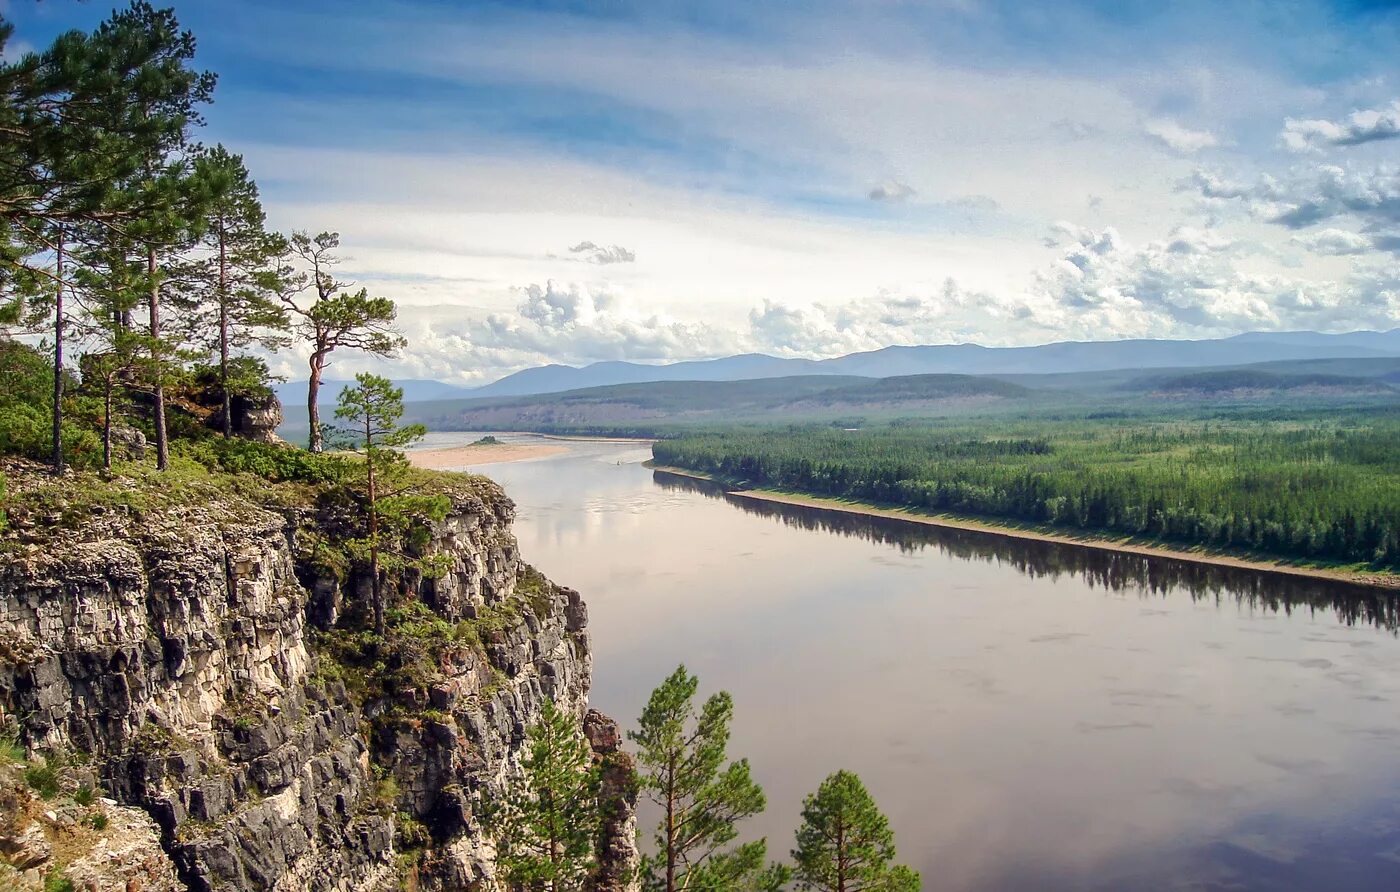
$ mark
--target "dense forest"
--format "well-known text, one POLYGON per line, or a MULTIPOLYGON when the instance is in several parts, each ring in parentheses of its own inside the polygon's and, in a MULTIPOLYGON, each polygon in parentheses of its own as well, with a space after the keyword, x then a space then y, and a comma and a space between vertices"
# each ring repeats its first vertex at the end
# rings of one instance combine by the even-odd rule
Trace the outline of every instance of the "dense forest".
POLYGON ((295 344, 308 363, 309 449, 322 451, 317 387, 334 351, 356 350, 387 357, 405 344, 395 329, 396 304, 336 278, 339 238, 335 232, 281 234, 267 227, 258 188, 242 157, 223 146, 200 143, 204 109, 213 101, 217 76, 194 65, 196 41, 171 12, 138 2, 115 12, 91 32, 69 31, 40 51, 6 53, 14 28, 0 17, 0 267, 0 356, 13 387, 0 394, 0 449, 47 462, 58 476, 67 466, 112 468, 116 462, 141 455, 149 441, 158 469, 168 469, 174 442, 240 433, 251 411, 277 415, 264 356, 295 344))
POLYGON ((803 492, 1090 531, 1132 535, 1196 545, 1265 552, 1283 557, 1400 567, 1400 419, 1382 414, 1346 420, 1273 421, 1240 419, 1137 421, 1107 418, 1071 420, 985 420, 847 431, 826 427, 749 428, 692 433, 654 444, 657 463, 713 474, 751 487, 788 488, 803 492))

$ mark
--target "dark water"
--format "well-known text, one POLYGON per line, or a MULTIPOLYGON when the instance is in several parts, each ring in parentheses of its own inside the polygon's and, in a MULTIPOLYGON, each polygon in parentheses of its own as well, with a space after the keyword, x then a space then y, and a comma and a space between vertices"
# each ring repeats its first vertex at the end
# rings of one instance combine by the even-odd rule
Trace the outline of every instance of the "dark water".
MULTIPOLYGON (((594 704, 628 724, 649 692, 680 660, 701 677, 702 692, 728 688, 737 702, 732 754, 746 756, 769 795, 769 811, 747 829, 786 854, 803 796, 837 767, 860 773, 892 820, 902 860, 922 871, 927 890, 1161 889, 1400 889, 1400 621, 1393 599, 1366 589, 955 531, 725 497, 711 486, 645 469, 647 447, 582 443, 564 457, 479 468, 502 483, 520 507, 517 531, 524 555, 554 579, 582 590, 589 604, 595 651, 594 704)), ((435 435, 433 446, 473 439, 464 435, 435 435)))

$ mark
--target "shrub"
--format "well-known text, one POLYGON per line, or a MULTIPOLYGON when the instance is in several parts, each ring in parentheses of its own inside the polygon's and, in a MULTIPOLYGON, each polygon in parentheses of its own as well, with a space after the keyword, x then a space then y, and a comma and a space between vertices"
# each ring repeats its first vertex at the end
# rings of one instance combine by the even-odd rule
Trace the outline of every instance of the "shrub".
POLYGON ((250 473, 273 482, 334 483, 344 478, 350 466, 347 459, 338 456, 312 453, 295 447, 234 439, 213 438, 186 445, 186 451, 193 459, 214 470, 236 473, 250 473))
POLYGON ((65 876, 59 871, 55 870, 47 875, 45 879, 43 888, 44 892, 75 892, 75 887, 71 879, 65 876))
POLYGON ((25 782, 44 799, 52 799, 57 796, 60 790, 61 780, 58 761, 53 756, 45 756, 42 764, 31 765, 25 769, 24 776, 25 782))

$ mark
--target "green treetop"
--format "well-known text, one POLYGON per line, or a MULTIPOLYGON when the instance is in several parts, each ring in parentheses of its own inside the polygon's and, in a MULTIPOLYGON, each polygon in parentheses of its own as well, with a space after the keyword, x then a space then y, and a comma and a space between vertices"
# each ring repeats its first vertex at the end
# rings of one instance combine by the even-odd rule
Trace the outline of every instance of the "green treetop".
POLYGON ((385 378, 367 373, 357 374, 355 385, 342 389, 335 417, 349 423, 338 430, 350 447, 364 455, 364 482, 365 534, 347 542, 352 553, 366 564, 370 575, 375 632, 382 638, 385 632, 385 612, 388 605, 387 574, 408 569, 425 570, 422 561, 405 552, 401 546, 404 535, 420 518, 442 519, 448 507, 445 497, 416 495, 404 480, 408 462, 399 450, 421 438, 425 432, 423 425, 399 425, 404 412, 402 391, 385 378))
POLYGON ((798 889, 826 892, 917 892, 921 884, 918 873, 906 867, 890 864, 895 856, 893 831, 857 775, 839 770, 824 780, 817 791, 805 799, 802 815, 803 822, 796 834, 797 847, 792 852, 798 889))
POLYGON ((512 786, 495 808, 488 824, 497 841, 499 871, 511 890, 542 890, 546 892, 581 892, 597 866, 595 849, 602 825, 600 795, 601 775, 576 719, 545 700, 539 722, 529 730, 528 750, 522 760, 523 780, 512 786))
POLYGON ((668 892, 749 888, 781 879, 781 871, 765 872, 766 841, 760 840, 732 847, 738 822, 765 809, 763 790, 751 779, 747 759, 725 764, 734 702, 727 692, 714 693, 696 714, 693 703, 699 681, 681 666, 652 694, 630 739, 638 745, 637 762, 642 790, 662 809, 655 840, 656 852, 644 857, 642 866, 643 888, 668 892))

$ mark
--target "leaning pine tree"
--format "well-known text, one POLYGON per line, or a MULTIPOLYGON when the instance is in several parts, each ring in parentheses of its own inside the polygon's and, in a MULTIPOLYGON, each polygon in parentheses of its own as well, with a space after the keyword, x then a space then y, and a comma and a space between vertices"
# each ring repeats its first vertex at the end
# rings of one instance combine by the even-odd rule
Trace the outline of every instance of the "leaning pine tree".
POLYGON ((407 343, 394 327, 397 309, 393 301, 387 298, 370 296, 366 288, 348 292, 349 284, 338 280, 332 272, 339 261, 334 252, 339 248, 339 233, 323 232, 313 237, 304 232, 296 232, 290 239, 291 261, 299 262, 303 268, 299 273, 290 264, 285 270, 285 289, 279 296, 287 311, 294 319, 294 333, 310 347, 307 403, 310 428, 308 450, 321 453, 324 445, 319 412, 319 390, 331 353, 340 348, 358 349, 376 356, 390 356, 407 343))
POLYGON ((920 875, 906 866, 891 864, 895 856, 894 839, 888 822, 858 777, 851 772, 838 771, 825 779, 816 792, 804 799, 803 822, 796 835, 797 846, 792 852, 798 889, 824 892, 917 892, 920 888, 920 875))
POLYGON ((488 823, 497 842, 499 870, 509 889, 550 892, 582 892, 596 865, 595 846, 601 832, 603 807, 600 802, 601 768, 595 764, 576 719, 545 700, 539 722, 530 729, 528 749, 522 760, 523 781, 513 786, 492 811, 488 823))

